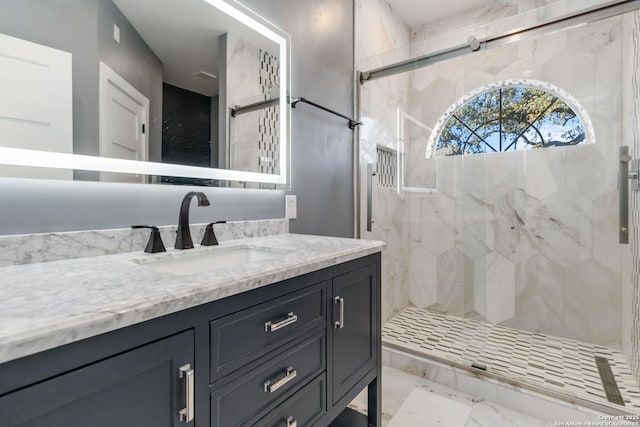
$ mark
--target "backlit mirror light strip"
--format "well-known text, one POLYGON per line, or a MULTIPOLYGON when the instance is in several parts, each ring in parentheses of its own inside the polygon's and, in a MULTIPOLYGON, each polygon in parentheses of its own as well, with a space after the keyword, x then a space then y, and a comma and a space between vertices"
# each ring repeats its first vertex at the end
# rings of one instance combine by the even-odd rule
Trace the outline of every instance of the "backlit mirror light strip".
POLYGON ((267 183, 272 184, 286 184, 286 174, 275 175, 210 168, 190 166, 165 164, 153 162, 144 162, 111 158, 104 158, 93 156, 70 154, 12 148, 0 147, 0 164, 19 166, 44 167, 59 169, 70 169, 94 171, 180 177, 267 183))

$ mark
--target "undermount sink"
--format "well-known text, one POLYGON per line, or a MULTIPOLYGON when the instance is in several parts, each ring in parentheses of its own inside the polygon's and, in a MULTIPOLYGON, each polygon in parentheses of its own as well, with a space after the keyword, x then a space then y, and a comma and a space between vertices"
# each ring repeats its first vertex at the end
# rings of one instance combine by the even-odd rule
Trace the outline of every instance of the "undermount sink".
POLYGON ((134 262, 156 271, 180 275, 186 275, 207 272, 226 267, 232 267, 253 262, 262 261, 281 257, 289 252, 265 248, 242 247, 238 248, 216 248, 212 250, 201 251, 197 250, 186 253, 184 252, 157 257, 142 258, 131 260, 134 262))

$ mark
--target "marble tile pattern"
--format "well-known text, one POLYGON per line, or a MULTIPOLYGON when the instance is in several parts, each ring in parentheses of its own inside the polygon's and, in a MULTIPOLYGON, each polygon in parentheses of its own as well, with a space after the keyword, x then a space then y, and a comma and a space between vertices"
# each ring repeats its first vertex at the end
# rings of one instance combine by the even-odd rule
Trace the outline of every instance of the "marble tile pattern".
MULTIPOLYGON (((451 388, 389 366, 382 366, 382 401, 383 427, 405 426, 490 427, 542 427, 549 424, 540 419, 480 397, 451 388)), ((363 393, 349 406, 366 414, 366 397, 363 393)))
POLYGON ((454 426, 463 426, 469 417, 471 412, 471 407, 455 401, 455 400, 430 392, 421 388, 415 388, 406 399, 396 414, 387 425, 391 427, 416 426, 435 426, 439 425, 454 426))
POLYGON ((137 259, 170 256, 178 251, 172 249, 165 254, 146 254, 141 251, 129 253, 6 267, 0 268, 0 300, 3 306, 0 316, 0 363, 199 305, 381 251, 384 242, 331 237, 290 234, 279 234, 270 236, 224 242, 216 247, 200 247, 182 252, 177 256, 247 247, 283 252, 281 256, 234 266, 217 268, 212 271, 189 275, 178 275, 157 272, 133 261, 137 259))
MULTIPOLYGON (((383 175, 374 178, 373 199, 372 232, 366 231, 366 197, 360 197, 361 237, 368 239, 384 240, 387 244, 382 255, 382 322, 409 305, 409 263, 407 246, 409 227, 408 221, 409 213, 404 195, 399 193, 396 185, 388 186, 389 179, 383 175)), ((360 117, 364 124, 360 129, 360 148, 359 159, 361 175, 360 179, 362 195, 366 194, 366 176, 367 164, 379 162, 378 154, 380 146, 388 156, 397 158, 396 122, 393 113, 406 102, 409 85, 409 75, 400 75, 387 79, 375 81, 361 87, 360 117)), ((364 70, 406 57, 409 51, 410 37, 409 29, 394 13, 386 0, 355 0, 356 21, 355 44, 357 70, 364 70), (378 55, 390 51, 389 55, 378 55)))
POLYGON ((412 55, 418 55, 433 52, 453 46, 468 44, 468 37, 473 36, 480 39, 503 34, 516 28, 521 28, 537 24, 581 11, 587 8, 604 4, 608 0, 489 0, 478 6, 445 18, 416 27, 412 29, 412 55))
POLYGON ((621 351, 604 346, 530 332, 453 316, 445 315, 418 308, 407 308, 383 327, 383 345, 450 362, 469 367, 473 363, 483 363, 491 374, 572 397, 609 405, 595 362, 595 356, 607 357, 627 409, 640 413, 640 389, 636 383, 627 359, 621 351))
MULTIPOLYGON (((237 106, 247 105, 264 100, 261 82, 262 75, 260 49, 233 34, 227 33, 226 81, 227 93, 227 108, 233 108, 237 106)), ((234 117, 228 114, 229 151, 227 157, 229 162, 228 169, 252 172, 261 172, 260 158, 262 153, 258 143, 261 138, 261 120, 264 112, 259 110, 238 115, 234 117)), ((242 183, 234 182, 229 185, 236 187, 258 187, 258 183, 242 183)))
MULTIPOLYGON (((384 281, 387 291, 383 321, 409 303, 421 307, 435 307, 450 314, 478 316, 506 325, 619 348, 630 348, 631 334, 624 331, 626 320, 611 313, 622 313, 624 303, 621 281, 628 249, 617 243, 617 145, 623 145, 622 99, 627 90, 621 83, 623 47, 632 37, 623 31, 620 17, 478 53, 365 84, 361 88, 360 108, 362 119, 360 160, 361 171, 376 161, 376 146, 397 152, 402 161, 400 191, 376 197, 374 190, 373 231, 362 235, 388 241, 384 281), (424 159, 431 131, 450 106, 472 91, 509 79, 538 81, 572 95, 593 125, 590 145, 520 152, 424 159)), ((466 42, 470 34, 481 36, 539 22, 604 2, 563 0, 494 0, 461 14, 408 30, 383 0, 356 1, 356 51, 360 71, 466 42)), ((362 194, 366 194, 366 175, 361 172, 362 194)), ((364 197, 360 199, 363 225, 366 209, 364 197)))
MULTIPOLYGON (((146 229, 124 229, 90 230, 84 231, 38 234, 0 236, 0 267, 53 261, 113 254, 143 250, 148 240, 150 231, 146 229)), ((219 242, 223 242, 240 239, 289 233, 289 219, 267 219, 269 220, 233 221, 222 224, 216 224, 214 229, 219 242)), ((163 242, 166 248, 173 248, 177 226, 159 226, 163 242)), ((202 240, 206 224, 191 224, 192 241, 196 244, 202 240)))
MULTIPOLYGON (((631 343, 631 362, 637 383, 640 387, 640 191, 630 191, 630 233, 629 238, 631 246, 632 258, 631 279, 627 285, 628 292, 625 292, 625 301, 631 304, 631 323, 628 329, 631 343)), ((634 158, 640 157, 640 71, 639 67, 640 61, 640 12, 634 12, 632 18, 625 23, 631 35, 633 54, 628 65, 632 89, 625 99, 628 108, 624 108, 630 115, 631 126, 629 126, 632 142, 630 152, 634 158)))
POLYGON ((381 318, 383 323, 409 305, 409 268, 408 249, 405 245, 408 238, 409 229, 408 222, 409 211, 406 207, 405 199, 393 189, 378 186, 374 181, 372 200, 374 211, 372 217, 373 221, 371 233, 364 230, 361 234, 362 238, 373 240, 381 240, 387 243, 382 253, 382 313, 381 318))
MULTIPOLYGON (((401 402, 414 387, 422 385, 420 378, 427 383, 432 392, 443 394, 462 403, 466 400, 483 405, 496 406, 491 412, 505 412, 506 419, 493 419, 491 423, 486 423, 487 427, 508 426, 527 426, 529 422, 556 427, 562 422, 572 421, 587 426, 589 421, 597 421, 603 416, 603 411, 584 407, 518 386, 498 381, 494 379, 473 374, 463 370, 436 362, 383 347, 383 356, 387 355, 383 367, 383 399, 385 386, 385 366, 388 371, 392 369, 388 387, 392 387, 393 394, 389 393, 401 402), (398 369, 403 375, 397 375, 398 369)), ((470 426, 475 421, 489 422, 483 417, 490 415, 483 410, 484 416, 474 416, 472 409, 470 426)), ((389 408, 391 417, 396 413, 400 403, 389 408)), ((383 400, 383 411, 385 406, 383 400)))
MULTIPOLYGON (((409 205, 409 291, 411 304, 423 308, 437 306, 438 310, 457 315, 478 315, 492 322, 617 348, 631 339, 621 325, 623 260, 629 247, 618 243, 618 219, 617 158, 618 146, 627 144, 623 138, 622 96, 626 89, 622 83, 623 44, 629 42, 623 31, 622 18, 619 17, 454 59, 411 72, 407 114, 420 121, 404 120, 405 179, 415 191, 401 194, 409 205), (466 95, 503 81, 517 82, 524 79, 558 87, 560 93, 569 93, 591 119, 590 144, 515 152, 425 159, 430 134, 425 128, 435 129, 448 108, 466 95)), ((514 12, 487 6, 481 14, 484 21, 514 12)))

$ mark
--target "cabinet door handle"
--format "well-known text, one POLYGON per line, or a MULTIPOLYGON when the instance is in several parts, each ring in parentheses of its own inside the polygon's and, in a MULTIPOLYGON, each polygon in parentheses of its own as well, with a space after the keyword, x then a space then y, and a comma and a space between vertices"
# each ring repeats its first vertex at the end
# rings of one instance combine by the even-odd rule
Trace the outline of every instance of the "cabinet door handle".
POLYGON ((337 295, 334 299, 334 303, 339 305, 339 320, 335 321, 334 324, 334 328, 336 329, 340 329, 344 328, 344 298, 342 298, 338 296, 337 295))
POLYGON ((179 368, 179 377, 185 379, 185 408, 181 409, 179 413, 180 417, 180 422, 188 423, 192 421, 194 417, 194 369, 191 368, 190 364, 187 364, 179 368))
POLYGON ((267 380, 264 384, 264 391, 270 393, 274 392, 292 380, 297 376, 297 371, 292 368, 294 367, 287 367, 285 376, 278 380, 274 382, 267 380))
POLYGON ((264 326, 265 328, 265 332, 272 332, 294 323, 297 322, 298 318, 292 311, 287 314, 287 318, 279 322, 275 322, 269 321, 265 322, 264 326))
POLYGON ((284 419, 286 424, 286 427, 297 427, 297 421, 293 416, 289 416, 284 419))

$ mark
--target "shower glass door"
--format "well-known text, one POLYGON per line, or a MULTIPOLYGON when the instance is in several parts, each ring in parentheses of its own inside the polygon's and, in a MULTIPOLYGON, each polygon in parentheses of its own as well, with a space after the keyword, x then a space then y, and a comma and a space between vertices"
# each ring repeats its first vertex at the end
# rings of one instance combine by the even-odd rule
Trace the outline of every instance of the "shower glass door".
MULTIPOLYGON (((366 82, 360 89, 360 189, 361 237, 388 241, 383 256, 383 320, 386 324, 383 340, 388 347, 521 384, 539 391, 565 395, 606 406, 625 405, 627 410, 640 412, 640 393, 638 389, 638 318, 637 272, 632 271, 631 247, 639 253, 631 210, 630 244, 620 243, 620 195, 620 147, 628 145, 631 157, 640 156, 633 144, 638 144, 640 17, 634 12, 604 20, 472 53, 400 74, 366 82), (617 392, 603 385, 616 383, 617 392)), ((549 13, 547 9, 485 27, 447 34, 359 63, 359 70, 367 70, 461 44, 470 34, 482 39, 490 30, 549 13)))

